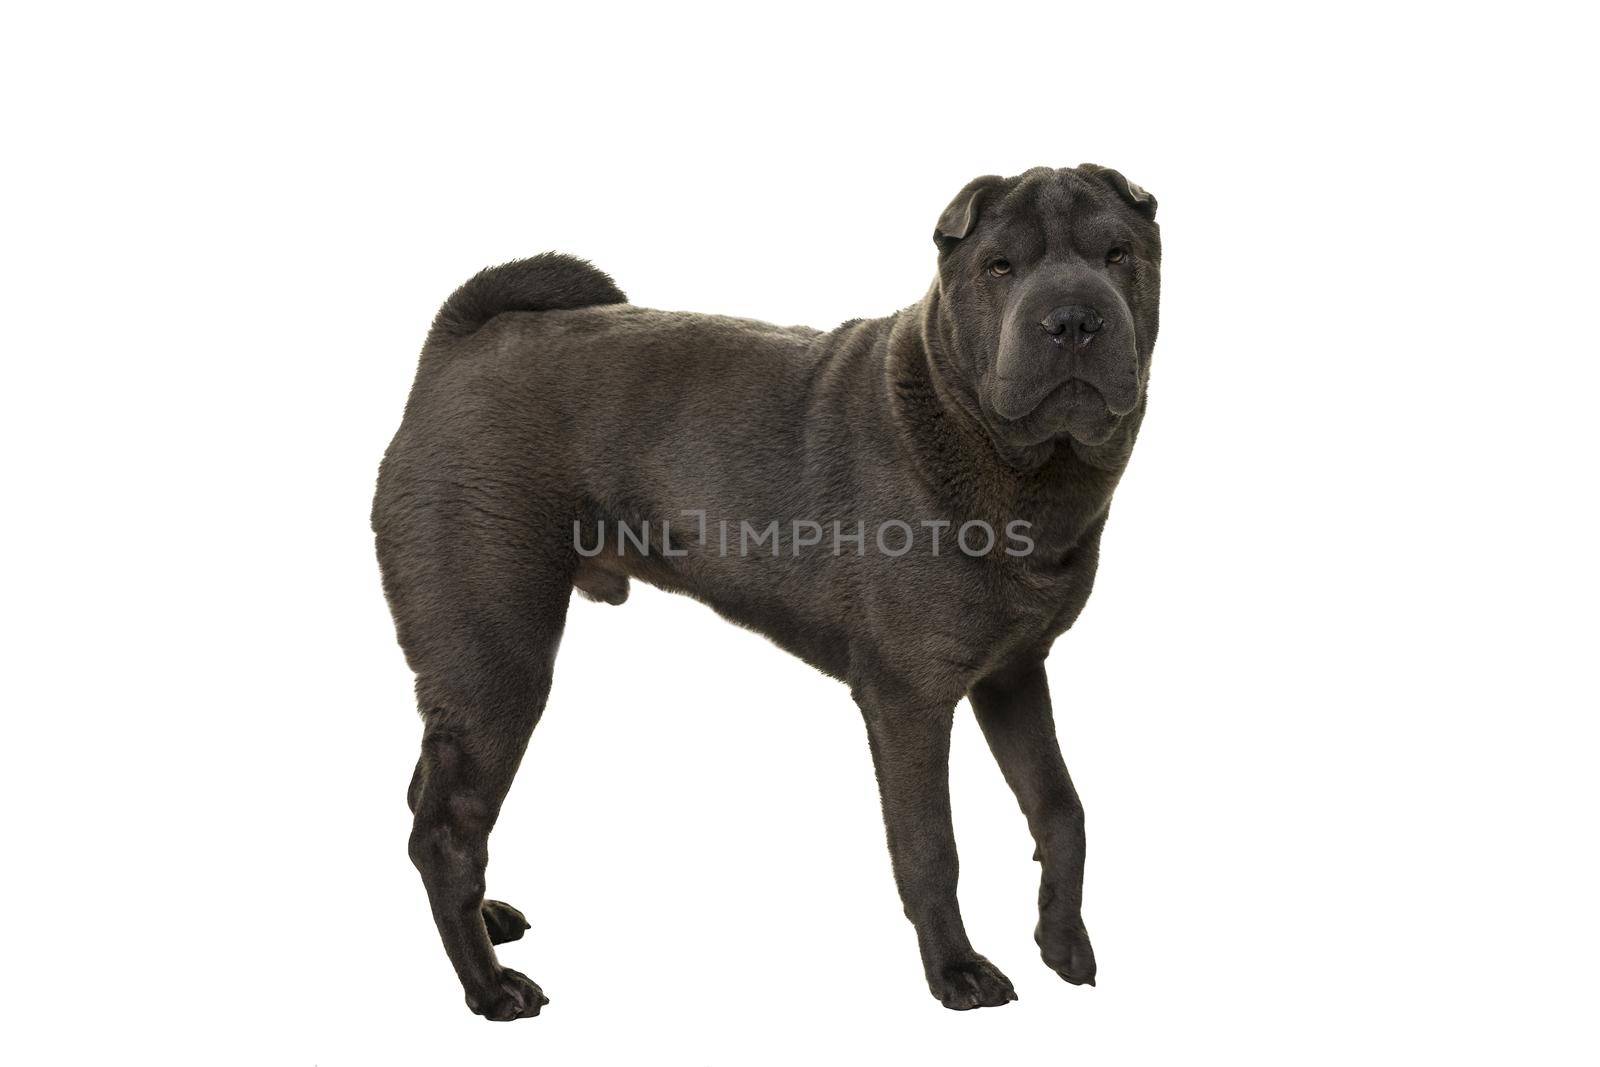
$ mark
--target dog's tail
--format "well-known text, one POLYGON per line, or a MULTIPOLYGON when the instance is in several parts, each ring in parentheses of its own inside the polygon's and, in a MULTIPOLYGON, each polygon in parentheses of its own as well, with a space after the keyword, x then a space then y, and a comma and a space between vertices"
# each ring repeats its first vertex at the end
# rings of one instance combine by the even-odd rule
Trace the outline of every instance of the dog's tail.
POLYGON ((439 309, 428 336, 429 345, 447 338, 466 337, 502 312, 560 310, 626 302, 626 297, 609 276, 582 259, 558 253, 550 252, 481 270, 453 293, 439 309))

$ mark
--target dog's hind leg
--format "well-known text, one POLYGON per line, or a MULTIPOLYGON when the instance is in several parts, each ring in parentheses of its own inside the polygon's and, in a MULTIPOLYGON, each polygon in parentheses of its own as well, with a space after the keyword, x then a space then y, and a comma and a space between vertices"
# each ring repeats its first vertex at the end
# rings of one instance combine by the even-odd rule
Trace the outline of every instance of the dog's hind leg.
MULTIPOLYGON (((530 927, 530 923, 520 910, 503 901, 485 899, 481 910, 484 923, 491 943, 497 945, 519 940, 530 927)), ((419 760, 407 798, 414 815, 421 793, 421 782, 425 761, 419 760)))
POLYGON ((549 690, 548 672, 505 688, 497 698, 480 699, 469 706, 441 706, 425 711, 425 732, 415 780, 410 856, 422 876, 438 931, 473 1011, 496 1021, 536 1015, 547 1000, 540 988, 522 973, 501 966, 492 948, 521 920, 519 911, 484 898, 488 837, 549 690))
POLYGON ((492 945, 519 938, 529 924, 514 907, 484 898, 488 837, 546 700, 569 591, 564 582, 551 607, 529 623, 536 648, 522 647, 513 657, 497 649, 491 667, 480 663, 468 673, 473 683, 463 688, 420 683, 425 723, 422 750, 408 798, 415 817, 408 850, 423 879, 440 936, 473 1011, 495 1021, 535 1016, 548 1001, 539 986, 521 973, 500 965, 492 945))

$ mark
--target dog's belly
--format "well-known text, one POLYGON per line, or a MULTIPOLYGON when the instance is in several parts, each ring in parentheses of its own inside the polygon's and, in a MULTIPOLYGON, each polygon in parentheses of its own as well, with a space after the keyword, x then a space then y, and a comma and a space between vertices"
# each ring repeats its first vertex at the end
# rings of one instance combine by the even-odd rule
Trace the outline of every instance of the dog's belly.
POLYGON ((977 559, 960 555, 913 559, 833 554, 828 543, 798 556, 787 554, 788 541, 779 542, 779 552, 741 553, 738 535, 731 527, 725 543, 713 521, 704 542, 672 534, 673 550, 683 554, 609 554, 594 565, 703 602, 730 621, 760 634, 823 672, 854 686, 869 678, 877 685, 889 678, 911 698, 933 706, 961 699, 975 683, 1010 663, 1041 658, 1051 642, 1075 620, 1092 587, 1093 560, 1056 568, 1047 577, 1015 560, 977 559))
POLYGON ((729 621, 760 634, 833 678, 847 678, 861 614, 853 604, 854 584, 843 561, 826 554, 792 554, 788 537, 779 542, 774 555, 769 524, 759 529, 766 537, 760 548, 751 547, 750 530, 736 521, 726 524, 714 518, 706 521, 703 540, 697 520, 664 519, 652 524, 654 532, 647 551, 640 551, 632 536, 625 537, 620 553, 613 542, 602 555, 584 560, 581 585, 605 587, 602 575, 626 576, 702 602, 729 621))

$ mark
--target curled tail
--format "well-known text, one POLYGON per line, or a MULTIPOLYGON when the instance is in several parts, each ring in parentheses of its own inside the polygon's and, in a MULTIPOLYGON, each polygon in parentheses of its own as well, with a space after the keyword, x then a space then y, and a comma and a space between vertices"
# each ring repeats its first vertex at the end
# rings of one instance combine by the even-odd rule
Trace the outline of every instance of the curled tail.
POLYGON ((557 310, 626 302, 626 297, 606 273, 573 256, 550 252, 481 270, 452 294, 440 308, 428 336, 429 345, 444 338, 468 336, 501 312, 557 310))

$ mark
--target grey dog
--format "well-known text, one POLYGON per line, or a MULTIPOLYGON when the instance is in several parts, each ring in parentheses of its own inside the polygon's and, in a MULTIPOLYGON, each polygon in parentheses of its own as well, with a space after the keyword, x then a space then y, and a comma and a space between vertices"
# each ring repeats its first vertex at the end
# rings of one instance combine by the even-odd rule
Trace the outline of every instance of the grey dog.
POLYGON ((488 836, 547 697, 571 592, 620 605, 633 578, 694 597, 849 685, 865 719, 896 881, 933 996, 952 1009, 999 1005, 1016 998, 1010 980, 971 946, 960 915, 947 772, 953 709, 966 696, 1031 828, 1042 870, 1036 938, 1045 962, 1069 983, 1094 984, 1095 960, 1081 914, 1084 814, 1057 744, 1044 663, 1054 639, 1074 624, 1091 591, 1107 512, 1142 420, 1158 315, 1160 248, 1155 199, 1116 171, 1088 164, 971 181, 937 220, 938 276, 921 301, 885 318, 850 321, 829 332, 632 306, 608 276, 579 259, 551 253, 481 271, 443 304, 427 339, 403 421, 382 463, 372 518, 384 585, 424 718, 422 750, 407 797, 415 818, 409 848, 470 1009, 493 1020, 535 1016, 548 999, 526 975, 500 965, 492 945, 520 937, 528 924, 516 908, 484 897, 488 836))

